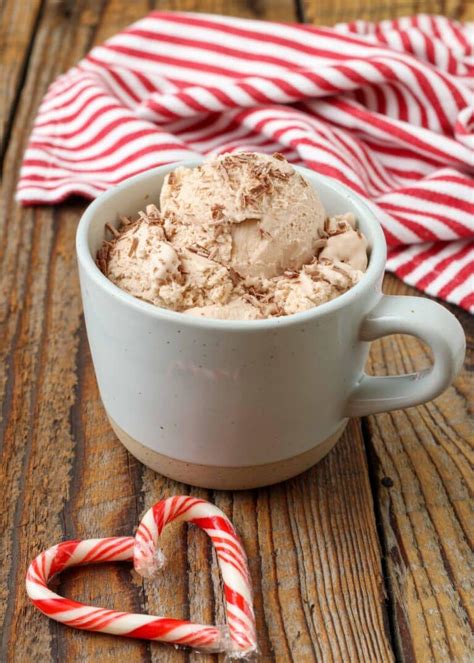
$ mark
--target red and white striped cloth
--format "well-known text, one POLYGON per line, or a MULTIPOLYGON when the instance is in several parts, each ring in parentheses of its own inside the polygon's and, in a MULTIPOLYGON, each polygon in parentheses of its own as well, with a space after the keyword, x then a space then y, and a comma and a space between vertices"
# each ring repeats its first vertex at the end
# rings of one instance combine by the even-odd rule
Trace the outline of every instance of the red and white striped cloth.
POLYGON ((154 12, 104 43, 52 84, 41 105, 25 155, 18 187, 18 199, 24 204, 56 204, 74 193, 90 198, 127 177, 160 164, 228 151, 245 150, 282 153, 290 160, 340 180, 369 200, 384 228, 390 249, 388 267, 410 285, 474 311, 473 273, 474 269, 474 24, 461 24, 443 17, 422 15, 374 24, 358 21, 328 29, 299 24, 289 25, 202 14, 154 12))

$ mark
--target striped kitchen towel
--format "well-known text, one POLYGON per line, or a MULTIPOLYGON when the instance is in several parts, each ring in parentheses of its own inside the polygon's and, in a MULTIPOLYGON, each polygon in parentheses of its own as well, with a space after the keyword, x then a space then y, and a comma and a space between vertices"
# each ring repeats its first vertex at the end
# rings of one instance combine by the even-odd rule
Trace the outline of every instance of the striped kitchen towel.
POLYGON ((290 160, 341 181, 368 200, 384 227, 390 250, 388 267, 411 286, 474 311, 474 24, 461 24, 443 17, 422 15, 375 24, 359 21, 329 29, 299 24, 290 25, 202 14, 154 12, 91 51, 87 57, 51 85, 36 118, 18 183, 18 199, 24 204, 56 204, 74 193, 90 198, 127 177, 160 164, 235 150, 281 152, 290 160))

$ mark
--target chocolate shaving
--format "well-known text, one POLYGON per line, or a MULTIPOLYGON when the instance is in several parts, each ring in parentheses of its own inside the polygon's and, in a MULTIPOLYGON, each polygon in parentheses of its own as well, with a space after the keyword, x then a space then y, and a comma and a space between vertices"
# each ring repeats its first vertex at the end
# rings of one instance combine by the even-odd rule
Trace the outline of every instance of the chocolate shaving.
POLYGON ((298 277, 299 275, 300 274, 296 271, 292 270, 285 270, 284 273, 285 276, 290 279, 294 279, 298 277))
POLYGON ((286 161, 285 157, 280 153, 276 152, 272 155, 273 158, 282 161, 286 161))
POLYGON ((132 243, 129 251, 128 256, 131 257, 135 256, 139 241, 138 240, 135 236, 132 240, 132 243))
POLYGON ((223 160, 218 162, 218 166, 222 176, 225 181, 229 184, 230 184, 231 180, 229 171, 229 167, 228 160, 223 160))
POLYGON ((259 233, 262 239, 266 238, 271 239, 273 239, 272 235, 267 231, 264 229, 260 227, 258 228, 259 232, 259 233))
POLYGON ((293 173, 286 173, 276 168, 273 168, 270 172, 272 176, 276 179, 278 179, 284 181, 288 181, 292 174, 293 173))
POLYGON ((272 183, 268 180, 265 180, 260 183, 251 187, 249 190, 249 194, 258 198, 258 197, 262 196, 267 193, 271 193, 273 189, 272 183))
POLYGON ((100 249, 97 251, 96 258, 96 263, 102 273, 106 276, 108 275, 108 269, 109 255, 112 244, 108 242, 104 242, 100 249))
POLYGON ((229 275, 233 285, 236 286, 240 283, 241 279, 240 275, 232 268, 229 268, 229 275))
POLYGON ((190 245, 186 246, 186 249, 195 254, 205 258, 209 258, 209 251, 204 247, 198 244, 193 244, 195 245, 190 245))
MULTIPOLYGON (((342 275, 347 279, 348 283, 351 283, 351 279, 347 272, 344 269, 333 263, 331 267, 332 269, 342 275)), ((342 259, 341 262, 343 262, 342 259)))
POLYGON ((218 253, 218 247, 213 247, 210 251, 208 255, 208 256, 210 260, 214 260, 214 259, 218 253))
POLYGON ((114 238, 118 238, 120 235, 120 234, 119 230, 109 223, 107 223, 106 222, 105 227, 114 237, 114 238))
POLYGON ((223 212, 224 208, 224 205, 220 204, 214 204, 211 208, 211 216, 213 221, 215 222, 223 218, 224 216, 223 212))
POLYGON ((309 186, 308 183, 303 176, 300 175, 301 182, 303 185, 303 186, 307 187, 309 186))

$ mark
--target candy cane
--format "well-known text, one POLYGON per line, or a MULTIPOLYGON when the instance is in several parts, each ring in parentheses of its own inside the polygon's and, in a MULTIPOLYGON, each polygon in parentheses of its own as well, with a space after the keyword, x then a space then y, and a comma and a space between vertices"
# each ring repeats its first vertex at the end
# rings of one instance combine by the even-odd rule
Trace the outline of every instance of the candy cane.
POLYGON ((26 577, 26 588, 28 595, 36 607, 50 618, 75 628, 192 647, 207 652, 224 652, 233 657, 243 657, 256 651, 255 626, 246 556, 231 523, 221 511, 209 503, 192 498, 176 497, 158 503, 146 514, 137 532, 137 537, 117 537, 64 542, 56 545, 40 554, 30 565, 26 577), (134 560, 140 573, 148 575, 163 564, 163 558, 156 545, 158 537, 166 523, 173 520, 186 520, 194 523, 209 533, 216 549, 224 583, 228 628, 196 624, 188 621, 111 610, 90 606, 59 596, 49 589, 47 584, 54 575, 69 567, 102 562, 129 561, 134 560))
POLYGON ((153 575, 162 564, 162 556, 158 544, 158 540, 165 526, 172 521, 184 521, 192 523, 204 530, 210 537, 214 545, 223 581, 227 621, 231 642, 231 652, 245 654, 256 651, 257 645, 250 576, 248 570, 246 555, 239 538, 232 524, 223 512, 215 506, 201 499, 183 496, 176 496, 158 502, 146 513, 140 524, 135 536, 134 563, 135 569, 143 576, 153 575))

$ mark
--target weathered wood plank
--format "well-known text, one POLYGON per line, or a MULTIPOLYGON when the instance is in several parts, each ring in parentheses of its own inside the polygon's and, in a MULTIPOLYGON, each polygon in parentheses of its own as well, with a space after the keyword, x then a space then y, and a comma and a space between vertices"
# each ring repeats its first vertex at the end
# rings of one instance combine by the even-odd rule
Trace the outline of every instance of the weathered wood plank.
POLYGON ((386 2, 375 0, 301 0, 305 20, 320 25, 332 26, 336 23, 364 19, 370 21, 376 21, 397 18, 403 16, 410 16, 417 13, 438 14, 458 19, 471 20, 474 14, 474 2, 470 0, 393 0, 386 2))
POLYGON ((0 9, 0 60, 2 68, 0 80, 0 144, 5 148, 8 133, 11 125, 12 115, 16 106, 29 60, 30 46, 33 40, 40 16, 41 0, 26 0, 21 3, 11 0, 7 0, 0 9))
MULTIPOLYGON (((0 327, 1 350, 0 373, 0 399, 3 405, 1 426, 3 447, 0 482, 5 493, 0 515, 1 553, 0 587, 2 632, 1 660, 64 660, 61 655, 62 643, 55 636, 55 626, 46 622, 27 605, 23 583, 28 560, 42 548, 65 536, 70 536, 74 523, 64 508, 76 478, 76 466, 84 450, 80 436, 70 423, 74 418, 74 403, 78 401, 78 345, 82 332, 81 311, 74 253, 74 234, 81 207, 65 206, 59 209, 22 210, 14 203, 13 196, 18 169, 35 108, 52 80, 76 61, 89 49, 100 13, 91 6, 71 7, 69 3, 46 3, 33 46, 28 72, 21 93, 6 160, 5 177, 3 183, 6 212, 1 218, 1 290, 0 327)), ((117 499, 108 503, 108 513, 127 514, 123 501, 117 499)), ((121 477, 119 463, 114 463, 114 480, 121 477)), ((97 466, 96 474, 99 478, 102 470, 97 466)), ((127 468, 129 459, 122 453, 127 468)))
MULTIPOLYGON (((472 408, 473 382, 468 370, 473 358, 473 324, 468 315, 453 307, 454 311, 465 325, 468 336, 468 355, 465 369, 446 392, 434 401, 418 407, 368 418, 367 427, 374 465, 376 492, 391 598, 392 619, 397 641, 396 645, 402 661, 432 661, 462 663, 472 658, 472 571, 474 560, 472 553, 472 463, 474 459, 473 445, 472 408)), ((428 367, 430 361, 429 352, 421 342, 411 337, 397 335, 373 343, 370 366, 375 373, 410 372, 428 367)), ((392 294, 417 294, 390 276, 386 281, 386 291, 392 294)))
POLYGON ((137 0, 132 3, 127 3, 122 0, 109 0, 105 3, 103 15, 97 36, 97 41, 101 42, 111 36, 124 27, 144 16, 150 11, 154 9, 162 11, 194 11, 260 19, 288 21, 296 20, 295 3, 291 0, 266 0, 255 2, 248 2, 248 0, 153 0, 137 0))
MULTIPOLYGON (((384 595, 380 558, 363 443, 358 423, 352 422, 336 449, 316 467, 295 480, 266 489, 236 493, 212 492, 192 489, 190 493, 212 500, 229 514, 241 535, 248 555, 253 582, 262 661, 392 661, 383 609, 384 595)), ((145 591, 147 605, 152 612, 165 605, 182 616, 211 618, 223 615, 217 567, 208 542, 202 533, 176 526, 178 540, 168 533, 164 547, 170 545, 171 575, 148 583, 145 591), (168 602, 173 591, 180 597, 178 602, 168 602), (196 582, 200 590, 193 589, 196 582)), ((151 505, 158 497, 190 489, 145 470, 143 477, 146 506, 151 505)), ((183 652, 168 652, 166 660, 174 663, 186 660, 183 652)), ((152 650, 152 661, 163 661, 161 648, 156 652, 152 650)), ((196 661, 212 661, 213 657, 200 657, 196 661)))
MULTIPOLYGON (((47 2, 33 47, 32 56, 13 129, 4 184, 8 205, 0 235, 2 255, 1 286, 7 296, 0 303, 0 398, 3 404, 3 454, 0 481, 6 497, 0 508, 1 547, 0 598, 6 608, 1 659, 16 661, 83 661, 116 660, 207 663, 216 659, 150 644, 76 632, 48 621, 29 606, 22 585, 27 562, 42 548, 61 538, 132 533, 141 512, 158 498, 190 490, 146 470, 125 452, 108 427, 99 399, 81 316, 74 256, 74 233, 83 205, 66 204, 57 209, 21 210, 11 200, 16 176, 31 118, 31 106, 38 103, 48 83, 82 56, 94 42, 100 41, 150 10, 150 3, 112 1, 101 3, 47 2)), ((301 478, 274 488, 239 494, 192 492, 212 499, 234 519, 249 553, 263 661, 391 661, 391 654, 384 622, 382 573, 360 426, 354 423, 328 459, 301 478)), ((74 571, 60 578, 60 591, 83 600, 127 610, 155 612, 206 620, 223 620, 219 578, 211 547, 205 535, 181 525, 167 532, 164 543, 170 562, 166 574, 154 582, 137 580, 126 566, 74 571)), ((247 2, 216 2, 159 3, 160 8, 196 9, 292 20, 294 15, 285 2, 259 4, 256 15, 247 2)))

